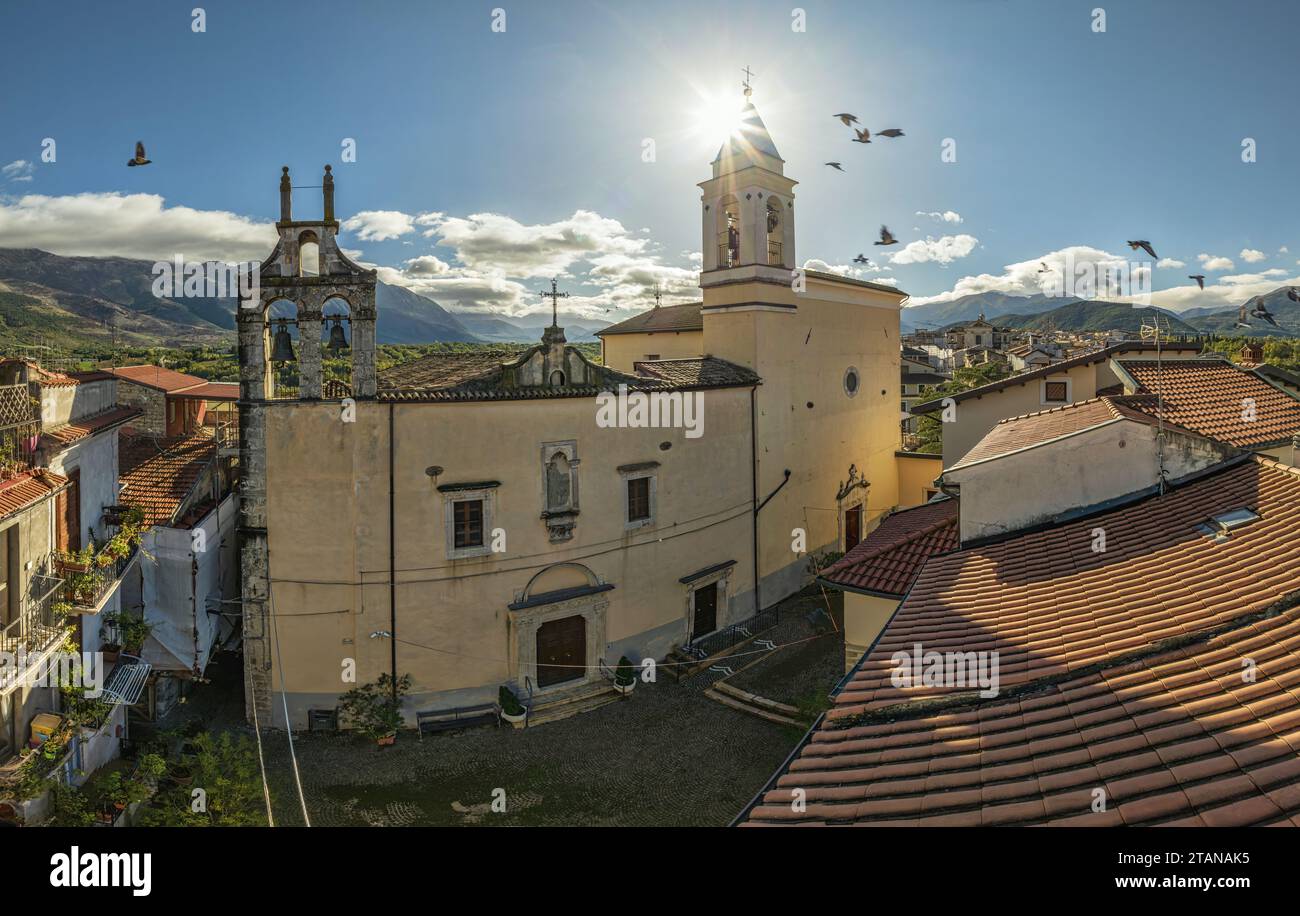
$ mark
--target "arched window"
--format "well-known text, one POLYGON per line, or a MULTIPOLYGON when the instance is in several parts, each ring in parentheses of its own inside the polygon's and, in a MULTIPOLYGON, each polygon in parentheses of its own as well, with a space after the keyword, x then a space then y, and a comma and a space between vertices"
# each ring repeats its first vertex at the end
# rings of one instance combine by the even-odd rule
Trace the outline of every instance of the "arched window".
POLYGON ((299 238, 299 276, 319 276, 319 250, 318 239, 315 233, 309 231, 303 233, 299 238))
POLYGON ((265 339, 267 367, 266 397, 270 399, 297 398, 299 385, 298 362, 301 352, 301 344, 297 323, 297 304, 291 300, 277 299, 270 303, 266 311, 265 339))
POLYGON ((554 387, 562 387, 565 383, 565 376, 562 370, 554 370, 550 376, 550 385, 554 387))
POLYGON ((320 343, 323 347, 322 374, 322 396, 328 399, 336 399, 351 396, 352 347, 352 329, 349 303, 341 297, 333 296, 325 301, 322 307, 322 322, 320 343))
POLYGON ((718 255, 718 268, 734 267, 740 263, 740 212, 739 203, 733 195, 729 195, 721 201, 719 208, 718 255))
POLYGON ((769 196, 767 203, 766 214, 766 231, 767 261, 769 265, 779 266, 783 264, 782 240, 783 236, 782 216, 779 201, 769 196))

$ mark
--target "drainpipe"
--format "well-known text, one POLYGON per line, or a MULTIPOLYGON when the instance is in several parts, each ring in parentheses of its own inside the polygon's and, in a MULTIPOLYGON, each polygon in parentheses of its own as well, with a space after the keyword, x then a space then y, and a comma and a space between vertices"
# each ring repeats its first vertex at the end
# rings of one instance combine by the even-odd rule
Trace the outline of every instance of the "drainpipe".
POLYGON ((761 603, 758 555, 759 546, 758 537, 757 455, 756 444, 756 388, 751 387, 751 483, 752 503, 755 507, 752 516, 752 560, 754 580, 755 606, 755 616, 761 612, 761 603))
POLYGON ((394 703, 398 702, 396 631, 396 583, 395 550, 395 431, 394 404, 390 401, 388 413, 389 455, 389 563, 390 585, 390 628, 391 697, 394 703))

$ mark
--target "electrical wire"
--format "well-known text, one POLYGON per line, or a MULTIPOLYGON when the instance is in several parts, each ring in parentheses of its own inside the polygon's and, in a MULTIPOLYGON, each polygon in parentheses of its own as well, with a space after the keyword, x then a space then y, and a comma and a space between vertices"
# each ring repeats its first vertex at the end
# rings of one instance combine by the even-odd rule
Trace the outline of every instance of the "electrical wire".
POLYGON ((285 724, 295 782, 301 805, 305 826, 310 827, 311 825, 301 781, 287 703, 287 692, 285 681, 284 667, 281 658, 279 637, 273 598, 273 589, 268 582, 268 601, 276 653, 276 666, 279 670, 279 676, 281 687, 281 696, 285 719, 285 724))
POLYGON ((253 694, 251 707, 253 715, 257 748, 259 766, 263 788, 263 792, 267 813, 269 827, 275 826, 270 794, 266 774, 257 710, 257 700, 254 680, 250 676, 249 681, 250 690, 253 694))

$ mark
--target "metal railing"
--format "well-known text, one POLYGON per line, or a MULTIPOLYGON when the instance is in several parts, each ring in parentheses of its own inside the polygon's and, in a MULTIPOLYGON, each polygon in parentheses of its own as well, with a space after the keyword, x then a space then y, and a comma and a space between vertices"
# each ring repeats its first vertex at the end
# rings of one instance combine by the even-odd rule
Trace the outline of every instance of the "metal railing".
POLYGON ((0 386, 0 474, 6 475, 31 469, 34 465, 34 459, 40 432, 38 410, 32 403, 32 397, 26 384, 0 386))
POLYGON ((138 545, 133 544, 124 556, 110 559, 103 549, 85 565, 85 570, 79 568, 83 564, 66 554, 55 552, 52 556, 53 565, 64 572, 63 599, 77 607, 91 608, 96 607, 118 582, 138 551, 138 545), (100 557, 108 558, 101 564, 100 557))
POLYGON ((733 249, 728 244, 724 243, 718 246, 718 268, 728 268, 736 266, 739 262, 739 252, 733 249))
POLYGON ((752 617, 691 641, 684 647, 685 651, 699 659, 704 659, 751 639, 758 634, 775 626, 778 621, 778 606, 774 605, 752 617))
MULTIPOLYGON (((53 577, 40 574, 33 577, 34 593, 24 601, 19 617, 0 631, 0 651, 17 655, 21 652, 31 655, 39 654, 61 640, 68 628, 63 618, 54 612, 54 605, 61 591, 62 581, 53 577)), ((4 685, 4 675, 0 673, 0 686, 4 685)))
POLYGON ((782 243, 770 240, 767 243, 767 264, 773 266, 781 266, 783 262, 782 243))

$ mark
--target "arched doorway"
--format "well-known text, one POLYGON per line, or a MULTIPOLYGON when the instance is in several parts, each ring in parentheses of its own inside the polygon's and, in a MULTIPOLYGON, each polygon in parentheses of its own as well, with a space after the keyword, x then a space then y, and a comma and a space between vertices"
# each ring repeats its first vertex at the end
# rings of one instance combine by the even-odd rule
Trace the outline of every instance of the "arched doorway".
POLYGON ((575 615, 542 623, 537 629, 536 642, 538 687, 544 688, 569 681, 582 680, 586 674, 586 622, 583 616, 575 615))

